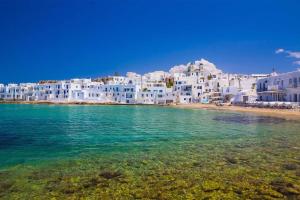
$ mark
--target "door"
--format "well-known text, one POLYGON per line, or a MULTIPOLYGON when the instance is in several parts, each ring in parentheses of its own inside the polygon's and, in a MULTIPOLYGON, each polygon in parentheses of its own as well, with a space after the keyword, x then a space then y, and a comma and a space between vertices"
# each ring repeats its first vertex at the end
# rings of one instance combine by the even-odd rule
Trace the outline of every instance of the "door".
POLYGON ((248 102, 249 98, 248 96, 243 96, 243 103, 244 103, 248 102))

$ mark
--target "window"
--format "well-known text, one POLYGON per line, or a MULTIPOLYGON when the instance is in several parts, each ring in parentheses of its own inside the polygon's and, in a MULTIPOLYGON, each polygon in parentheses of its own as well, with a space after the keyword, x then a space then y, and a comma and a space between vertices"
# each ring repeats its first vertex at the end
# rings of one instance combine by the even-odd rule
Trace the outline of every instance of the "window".
POLYGON ((297 78, 295 77, 293 81, 294 83, 293 82, 293 87, 297 87, 298 86, 297 82, 297 78))

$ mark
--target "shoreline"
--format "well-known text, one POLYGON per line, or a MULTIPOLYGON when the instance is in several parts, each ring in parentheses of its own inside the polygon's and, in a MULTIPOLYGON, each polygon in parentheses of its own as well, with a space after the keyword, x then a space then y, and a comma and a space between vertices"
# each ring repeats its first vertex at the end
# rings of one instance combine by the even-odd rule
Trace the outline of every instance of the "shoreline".
POLYGON ((228 105, 218 106, 214 104, 203 104, 199 103, 183 104, 170 104, 166 105, 146 104, 133 104, 109 103, 87 102, 60 102, 40 101, 0 101, 0 104, 20 104, 43 105, 100 105, 125 105, 152 106, 163 106, 184 109, 195 109, 212 110, 216 111, 235 112, 255 114, 263 116, 271 117, 282 118, 290 120, 300 120, 300 109, 280 109, 264 108, 242 107, 243 106, 228 105))
POLYGON ((183 104, 171 105, 171 107, 174 107, 184 109, 199 109, 210 110, 219 111, 232 112, 247 113, 259 115, 263 116, 281 118, 289 120, 299 120, 300 122, 300 110, 294 109, 289 109, 291 110, 286 109, 282 109, 262 108, 244 107, 240 106, 228 105, 219 106, 212 104, 198 104, 195 103, 191 104, 183 104))
POLYGON ((0 101, 0 104, 20 104, 37 105, 148 105, 146 104, 129 104, 113 103, 109 103, 91 102, 60 102, 42 101, 0 101))

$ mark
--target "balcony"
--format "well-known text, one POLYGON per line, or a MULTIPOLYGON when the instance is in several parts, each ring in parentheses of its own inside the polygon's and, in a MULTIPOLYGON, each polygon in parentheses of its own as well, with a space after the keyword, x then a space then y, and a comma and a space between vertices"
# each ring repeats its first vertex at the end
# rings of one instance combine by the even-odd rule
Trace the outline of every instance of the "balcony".
POLYGON ((274 91, 283 90, 283 87, 280 85, 268 85, 267 90, 270 91, 274 91))

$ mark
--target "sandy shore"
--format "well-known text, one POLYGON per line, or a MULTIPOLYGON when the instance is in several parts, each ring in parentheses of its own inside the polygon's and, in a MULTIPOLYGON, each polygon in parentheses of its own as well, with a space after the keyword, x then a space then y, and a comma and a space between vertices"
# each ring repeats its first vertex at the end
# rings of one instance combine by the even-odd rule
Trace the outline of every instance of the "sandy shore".
POLYGON ((300 120, 300 110, 293 109, 289 110, 282 109, 262 108, 245 107, 228 105, 221 106, 217 106, 213 104, 179 104, 175 105, 170 105, 178 108, 189 109, 201 109, 216 110, 220 111, 239 112, 244 112, 251 113, 259 115, 274 117, 283 118, 293 120, 300 120))

